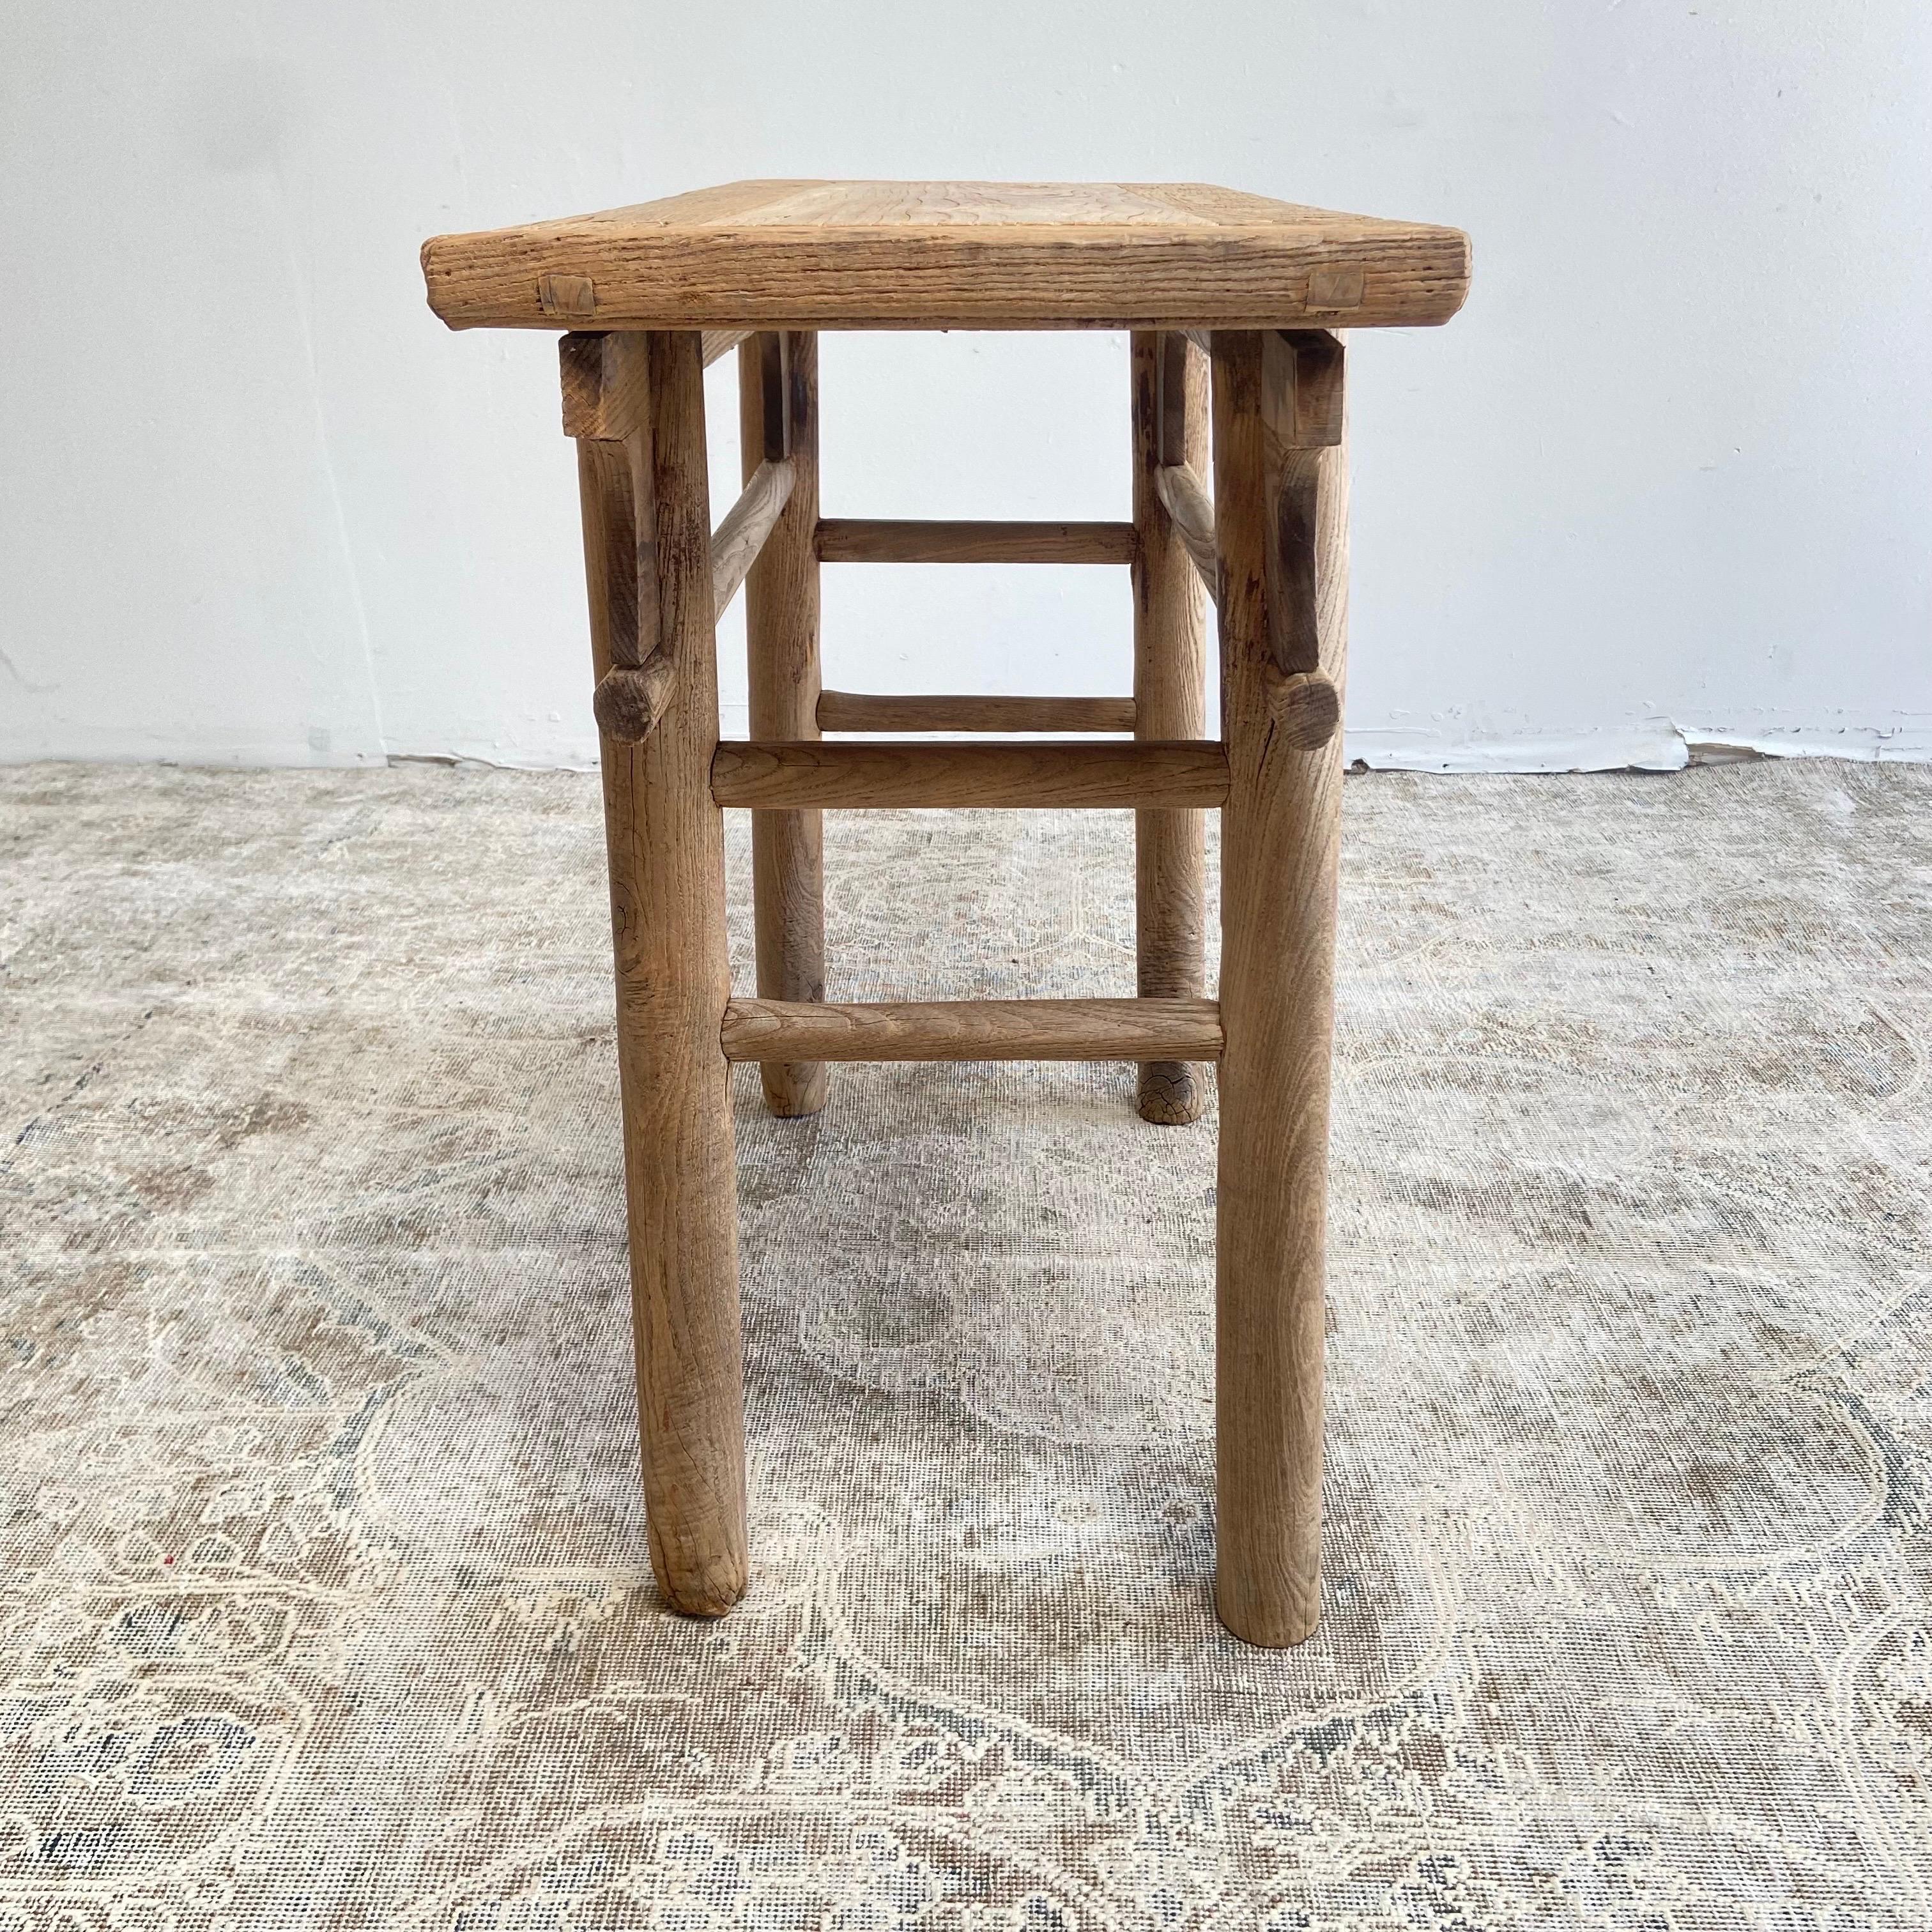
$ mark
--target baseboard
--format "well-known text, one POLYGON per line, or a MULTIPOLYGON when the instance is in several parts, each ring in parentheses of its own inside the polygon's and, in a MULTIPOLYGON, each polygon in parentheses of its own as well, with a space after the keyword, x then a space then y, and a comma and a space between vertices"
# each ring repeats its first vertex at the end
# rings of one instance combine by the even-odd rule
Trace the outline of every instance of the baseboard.
POLYGON ((1903 717, 1892 726, 1781 726, 1754 720, 1742 725, 1666 722, 1581 732, 1490 738, 1456 738, 1424 730, 1349 729, 1344 740, 1349 763, 1370 769, 1470 773, 1595 772, 1614 770, 1675 771, 1691 765, 1736 762, 1757 758, 1829 758, 1862 762, 1932 762, 1932 716, 1903 717))

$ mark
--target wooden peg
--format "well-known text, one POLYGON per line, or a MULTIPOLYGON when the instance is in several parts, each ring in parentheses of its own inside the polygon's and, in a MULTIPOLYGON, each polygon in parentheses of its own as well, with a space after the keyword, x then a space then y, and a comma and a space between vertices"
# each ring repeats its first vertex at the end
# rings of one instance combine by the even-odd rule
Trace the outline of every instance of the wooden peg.
POLYGON ((626 744, 642 743, 663 715, 676 679, 671 659, 662 650, 654 652, 641 667, 614 665, 597 684, 593 696, 593 710, 600 729, 613 740, 626 744))
POLYGON ((1350 311, 1361 307, 1366 290, 1366 271, 1361 264, 1316 267, 1310 271, 1306 307, 1312 310, 1350 311))
POLYGON ((1270 666, 1268 695, 1269 712, 1280 735, 1288 745, 1304 751, 1318 748, 1334 736, 1341 720, 1341 698, 1332 680, 1319 670, 1285 674, 1270 666))
POLYGON ((538 280, 538 306, 545 316, 569 319, 584 319, 596 315, 597 306, 595 284, 590 277, 550 272, 540 275, 538 280))

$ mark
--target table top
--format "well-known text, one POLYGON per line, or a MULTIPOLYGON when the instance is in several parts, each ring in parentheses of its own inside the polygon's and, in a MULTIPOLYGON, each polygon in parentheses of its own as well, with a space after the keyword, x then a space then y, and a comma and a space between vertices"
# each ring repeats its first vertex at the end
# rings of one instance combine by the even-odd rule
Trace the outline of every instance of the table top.
POLYGON ((429 240, 422 256, 430 308, 452 327, 964 328, 1365 327, 1438 324, 1454 314, 1468 291, 1468 238, 1455 229, 1327 211, 1203 184, 760 180, 736 182, 597 214, 429 240))

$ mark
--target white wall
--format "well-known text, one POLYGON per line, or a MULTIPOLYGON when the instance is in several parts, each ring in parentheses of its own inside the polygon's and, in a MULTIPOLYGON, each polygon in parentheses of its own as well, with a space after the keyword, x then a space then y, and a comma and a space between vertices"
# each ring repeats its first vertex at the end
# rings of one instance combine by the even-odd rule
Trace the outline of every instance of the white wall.
MULTIPOLYGON (((1200 6, 980 0, 974 6, 559 4, 20 0, 0 50, 0 754, 322 763, 450 754, 536 765, 592 758, 572 453, 560 434, 550 337, 445 332, 423 307, 416 250, 425 235, 592 208, 746 175, 1204 178, 1329 206, 1456 223, 1475 237, 1475 292, 1448 328, 1354 338, 1356 592, 1351 738, 1376 761, 1520 765, 1681 761, 1686 735, 1895 756, 1932 752, 1932 586, 1928 585, 1932 16, 1912 0, 1853 5, 1322 0, 1200 6)), ((1124 515, 1126 350, 1120 338, 828 338, 823 354, 830 513, 1124 515)), ((828 573, 828 676, 857 688, 1122 690, 1127 673, 1124 573, 896 568, 828 573)), ((727 365, 714 370, 718 496, 736 474, 727 365)), ((742 693, 734 628, 725 650, 727 706, 742 693)))

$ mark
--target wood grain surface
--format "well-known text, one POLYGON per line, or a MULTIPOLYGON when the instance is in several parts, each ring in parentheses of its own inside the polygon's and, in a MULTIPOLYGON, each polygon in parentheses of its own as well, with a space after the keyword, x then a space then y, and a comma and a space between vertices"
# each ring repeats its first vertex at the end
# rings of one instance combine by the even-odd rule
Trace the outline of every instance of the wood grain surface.
POLYGON ((429 240, 421 253, 430 306, 451 326, 645 328, 1049 328, 1276 327, 1312 322, 1358 327, 1441 323, 1460 308, 1468 283, 1468 242, 1459 230, 1288 204, 1207 184, 743 182, 598 214, 429 240))
POLYGON ((826 562, 1128 563, 1132 561, 1135 538, 1132 524, 1106 521, 1070 522, 827 518, 818 525, 818 546, 820 559, 826 562))
POLYGON ((642 667, 613 666, 598 683, 593 694, 593 711, 599 730, 610 738, 627 744, 639 743, 652 732, 677 688, 676 669, 667 654, 656 651, 642 667))
POLYGON ((721 806, 908 808, 970 807, 1134 808, 1148 806, 1212 806, 1222 802, 1228 784, 1226 758, 1219 743, 1200 742, 1126 743, 1062 741, 1010 744, 883 741, 866 742, 727 742, 718 746, 712 766, 712 794, 721 806))
POLYGON ((755 462, 740 496, 712 534, 713 610, 721 615, 736 595, 783 512, 796 484, 796 467, 789 459, 755 462))
POLYGON ((729 1003, 722 1026, 723 1051, 730 1060, 764 1061, 795 1054, 841 1061, 939 1061, 1026 1059, 1081 1060, 1137 1060, 1153 1054, 1215 1058, 1221 1049, 1221 1033, 1216 1004, 1208 1000, 1079 999, 809 1004, 739 999, 729 1003))
MULTIPOLYGON (((1297 344, 1280 333, 1216 332, 1213 353, 1215 500, 1220 553, 1222 690, 1231 785, 1222 822, 1222 1058, 1216 1261, 1217 1612, 1229 1630, 1254 1644, 1277 1647, 1305 1640, 1319 1617, 1324 1238, 1342 753, 1339 733, 1306 749, 1279 728, 1273 705, 1284 674, 1316 670, 1339 692, 1346 644, 1346 471, 1340 442, 1306 447, 1297 434, 1297 344), (1304 637, 1316 641, 1315 665, 1285 664, 1283 647, 1304 637)), ((1311 374, 1339 384, 1340 354, 1325 342, 1308 349, 1311 374)))
MULTIPOLYGON (((745 470, 752 476, 776 460, 785 463, 795 480, 747 581, 746 612, 750 729, 758 736, 800 742, 816 740, 820 674, 820 580, 814 545, 819 510, 818 339, 808 332, 753 335, 740 349, 740 436, 745 470)), ((760 996, 790 1003, 822 999, 825 974, 821 813, 815 807, 756 811, 752 819, 756 982, 760 996)), ((768 1108, 782 1118, 809 1116, 824 1107, 830 1089, 826 1067, 808 1060, 764 1064, 760 1080, 768 1108)))
POLYGON ((1135 728, 1136 706, 1132 698, 1028 696, 1000 694, 873 694, 826 691, 821 692, 816 715, 821 730, 874 732, 1131 732, 1135 728))
MULTIPOLYGON (((1180 531, 1157 488, 1165 470, 1208 460, 1208 358, 1179 332, 1139 332, 1130 342, 1132 485, 1137 552, 1133 578, 1134 676, 1138 735, 1146 739, 1200 739, 1206 737, 1204 614, 1201 590, 1180 531)), ((1136 814, 1136 990, 1147 998, 1198 998, 1204 989, 1204 818, 1199 811, 1146 809, 1136 814)), ((1199 1118, 1207 1104, 1206 1082, 1200 1069, 1180 1059, 1145 1062, 1137 1076, 1137 1106, 1142 1118, 1160 1125, 1184 1125, 1199 1118)))
POLYGON ((1218 562, 1214 502, 1193 462, 1162 464, 1154 476, 1155 490, 1177 538, 1210 600, 1219 601, 1218 562))
POLYGON ((722 824, 707 781, 718 734, 699 338, 687 332, 626 337, 608 366, 644 406, 628 442, 579 446, 594 665, 608 671, 640 604, 650 613, 652 632, 625 647, 674 668, 676 681, 656 729, 634 745, 605 736, 601 746, 616 993, 618 1049, 639 1409, 651 1564, 666 1598, 689 1615, 722 1616, 744 1592, 747 1557, 734 1132, 718 1028, 730 989, 725 943, 722 824), (626 609, 621 586, 637 579, 626 609))

